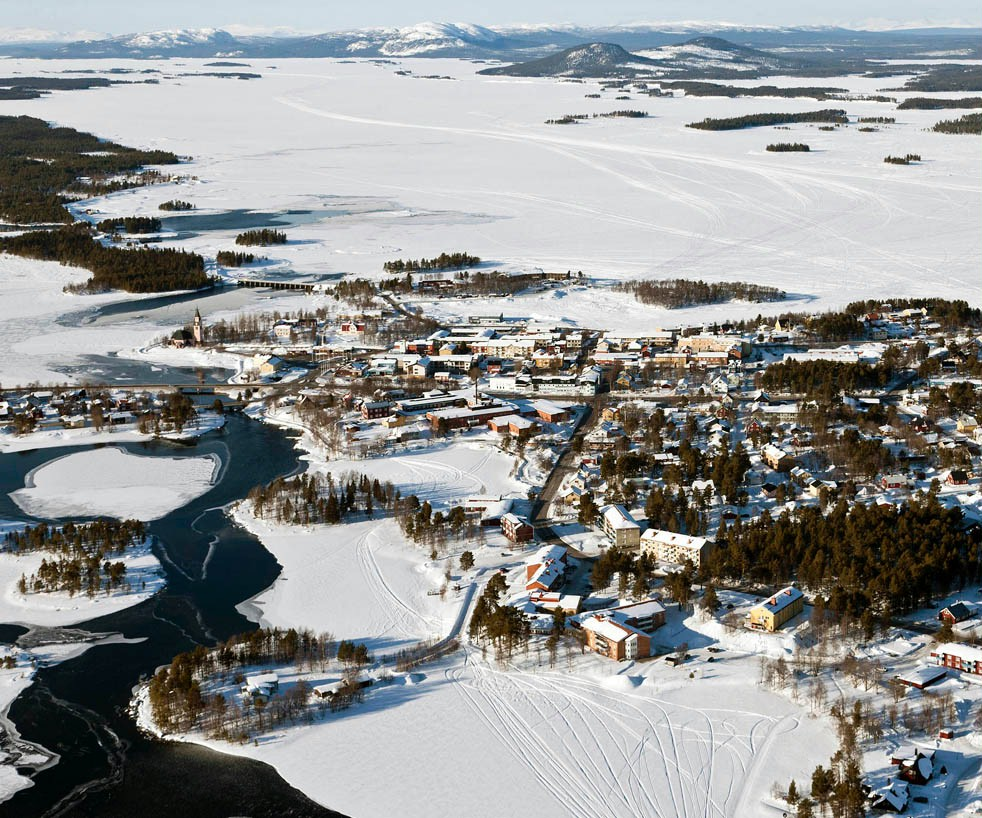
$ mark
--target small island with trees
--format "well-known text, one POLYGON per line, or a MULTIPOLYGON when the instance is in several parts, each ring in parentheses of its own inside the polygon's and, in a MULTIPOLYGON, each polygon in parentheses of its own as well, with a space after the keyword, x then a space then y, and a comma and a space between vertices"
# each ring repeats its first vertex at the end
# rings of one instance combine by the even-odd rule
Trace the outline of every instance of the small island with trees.
POLYGON ((808 144, 800 143, 774 143, 766 146, 766 150, 770 152, 810 152, 810 148, 808 144))
POLYGON ((463 251, 443 252, 438 256, 433 258, 422 258, 418 260, 410 259, 397 259, 383 263, 383 270, 388 273, 398 273, 437 270, 449 270, 475 266, 481 263, 480 258, 463 251))
POLYGON ((818 111, 794 113, 763 113, 724 118, 706 118, 700 122, 688 123, 686 127, 704 130, 734 130, 755 127, 814 122, 846 124, 849 118, 843 109, 823 109, 818 111))
POLYGON ((236 236, 235 243, 241 246, 267 246, 287 243, 287 237, 285 232, 263 228, 265 229, 248 230, 236 236))
POLYGON ((157 208, 162 211, 189 211, 194 209, 194 205, 189 202, 175 199, 163 202, 157 208))
POLYGON ((641 280, 622 282, 615 285, 614 290, 632 293, 641 303, 674 309, 699 305, 722 303, 732 300, 739 300, 755 302, 771 302, 783 300, 786 296, 785 292, 773 287, 738 281, 730 282, 708 283, 701 280, 677 279, 668 280, 641 280))

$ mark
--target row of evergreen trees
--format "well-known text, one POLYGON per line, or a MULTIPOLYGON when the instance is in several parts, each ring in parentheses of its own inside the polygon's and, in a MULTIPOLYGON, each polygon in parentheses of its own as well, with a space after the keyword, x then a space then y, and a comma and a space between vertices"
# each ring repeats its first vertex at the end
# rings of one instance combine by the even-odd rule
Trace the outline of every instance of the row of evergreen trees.
POLYGON ((238 245, 253 246, 265 246, 279 244, 285 244, 288 240, 285 232, 265 228, 263 229, 250 230, 237 235, 235 242, 238 245))
POLYGON ((119 217, 102 220, 96 224, 96 229, 103 233, 113 233, 122 231, 132 234, 140 234, 155 233, 161 230, 162 223, 160 219, 155 217, 119 217))
POLYGON ((265 486, 255 486, 248 495, 255 517, 293 525, 336 524, 343 522, 346 517, 356 513, 364 513, 371 518, 376 509, 391 510, 399 499, 399 493, 391 482, 381 483, 377 478, 371 479, 366 475, 348 471, 336 480, 330 472, 324 476, 308 473, 291 478, 277 478, 265 486))
POLYGON ((433 258, 407 259, 397 259, 383 263, 383 270, 388 273, 399 273, 432 270, 446 270, 474 266, 481 262, 480 258, 461 251, 443 252, 438 256, 433 258))
POLYGON ((886 361, 873 365, 864 362, 852 363, 824 360, 808 360, 802 361, 790 360, 768 366, 761 376, 761 386, 768 391, 798 393, 828 401, 843 391, 881 388, 889 384, 895 373, 894 367, 886 361))
POLYGON ((930 110, 982 108, 982 97, 945 98, 911 97, 899 103, 896 110, 930 110))
POLYGON ((217 252, 216 257, 216 262, 220 265, 227 267, 240 267, 246 264, 250 264, 256 260, 256 256, 250 253, 222 250, 217 252))
POLYGON ((804 143, 788 143, 774 143, 766 146, 766 150, 770 152, 810 152, 810 146, 804 143))
POLYGON ((74 219, 64 206, 72 194, 91 196, 139 183, 137 179, 120 180, 119 176, 132 174, 147 165, 176 164, 179 160, 173 153, 162 151, 143 151, 110 142, 101 141, 96 136, 65 127, 51 127, 43 120, 26 116, 0 116, 0 217, 14 223, 71 223, 74 219))
POLYGON ((835 99, 839 94, 845 94, 849 92, 846 88, 805 86, 797 87, 780 87, 768 85, 741 87, 701 81, 682 80, 678 81, 662 81, 659 86, 664 90, 683 90, 686 96, 751 97, 759 96, 793 98, 813 98, 817 100, 835 99))
POLYGON ((843 124, 848 122, 848 117, 843 109, 823 109, 817 111, 793 113, 763 113, 724 118, 707 118, 699 122, 689 123, 687 127, 712 131, 742 129, 751 127, 768 126, 808 122, 836 123, 843 124))
POLYGON ((776 587, 796 581, 811 592, 828 598, 828 607, 838 616, 846 615, 858 618, 868 611, 887 617, 927 605, 935 595, 977 580, 979 576, 978 548, 963 530, 961 511, 943 507, 933 495, 913 498, 903 507, 855 504, 850 508, 844 497, 826 514, 816 507, 801 507, 793 516, 785 511, 776 520, 764 513, 760 519, 744 525, 738 518, 730 528, 722 527, 716 537, 716 547, 709 561, 709 574, 719 581, 760 583, 776 587))
POLYGON ((974 113, 965 115, 955 120, 944 120, 937 123, 932 129, 935 132, 951 134, 982 134, 982 113, 974 113))
POLYGON ((194 209, 194 205, 190 202, 183 200, 174 199, 163 202, 157 206, 160 211, 189 211, 194 209))
POLYGON ((701 280, 679 279, 649 279, 620 282, 614 286, 616 290, 631 293, 642 303, 656 305, 672 309, 704 304, 722 303, 734 299, 758 302, 783 300, 786 296, 785 292, 776 288, 742 281, 710 283, 701 280))
POLYGON ((38 260, 57 261, 65 265, 84 268, 94 273, 84 284, 67 286, 65 291, 88 292, 116 289, 139 293, 184 289, 199 289, 213 285, 213 280, 205 273, 204 259, 198 254, 172 249, 145 248, 130 249, 104 245, 92 237, 90 227, 83 222, 49 231, 33 231, 10 237, 0 238, 0 251, 38 260))

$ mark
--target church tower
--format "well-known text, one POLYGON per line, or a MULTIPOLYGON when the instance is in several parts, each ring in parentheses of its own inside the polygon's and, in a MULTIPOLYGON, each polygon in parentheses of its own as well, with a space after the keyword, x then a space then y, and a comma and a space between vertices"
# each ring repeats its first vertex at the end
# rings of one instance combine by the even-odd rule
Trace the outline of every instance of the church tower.
POLYGON ((194 345, 199 346, 203 344, 204 340, 204 328, 201 316, 200 311, 196 308, 193 324, 193 335, 194 345))

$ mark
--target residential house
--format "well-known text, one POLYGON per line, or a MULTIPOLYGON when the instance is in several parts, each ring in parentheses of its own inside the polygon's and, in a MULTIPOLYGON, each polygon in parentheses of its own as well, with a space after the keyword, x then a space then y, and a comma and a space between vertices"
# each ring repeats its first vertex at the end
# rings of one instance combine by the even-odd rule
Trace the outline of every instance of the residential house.
POLYGON ((681 565, 688 561, 698 569, 710 554, 713 546, 712 542, 703 537, 696 537, 668 531, 649 528, 640 535, 640 553, 651 555, 660 562, 672 563, 681 565))
POLYGON ((656 599, 623 606, 598 612, 582 620, 579 625, 585 633, 587 648, 616 661, 628 660, 650 656, 652 652, 651 634, 665 623, 665 609, 656 599))
POLYGON ((975 417, 971 415, 962 413, 956 420, 956 427, 957 431, 966 434, 973 434, 979 425, 975 417))
POLYGON ((793 457, 788 453, 776 445, 768 443, 761 448, 761 457, 768 466, 775 471, 783 472, 789 471, 794 463, 793 457))
POLYGON ((939 621, 953 625, 968 620, 974 615, 974 611, 964 602, 958 601, 944 608, 939 612, 938 617, 939 621))
POLYGON ((748 616, 750 629, 774 632, 780 628, 787 622, 802 612, 804 608, 804 596, 800 590, 792 586, 779 591, 762 603, 751 609, 748 616))
POLYGON ((364 419, 375 419, 387 417, 391 412, 395 405, 390 401, 385 400, 381 401, 364 401, 361 405, 361 414, 364 419))
POLYGON ((520 516, 510 512, 501 516, 500 521, 501 529, 506 538, 515 543, 524 543, 532 540, 534 535, 533 528, 526 518, 520 516))
POLYGON ((960 643, 937 644, 931 653, 931 658, 937 665, 955 669, 965 673, 976 675, 982 675, 982 648, 960 643))
POLYGON ((641 530, 639 525, 630 515, 622 505, 616 504, 603 506, 600 510, 600 517, 603 531, 615 546, 629 548, 639 548, 641 530))

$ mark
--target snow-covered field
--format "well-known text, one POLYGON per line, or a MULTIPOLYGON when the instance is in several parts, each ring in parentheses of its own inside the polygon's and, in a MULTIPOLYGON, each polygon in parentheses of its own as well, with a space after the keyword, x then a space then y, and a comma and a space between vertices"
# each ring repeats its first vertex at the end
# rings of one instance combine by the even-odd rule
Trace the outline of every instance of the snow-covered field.
POLYGON ((409 816, 455 815, 496 816, 528 813, 558 816, 711 816, 715 818, 755 818, 767 812, 761 803, 775 781, 806 780, 813 766, 834 751, 834 739, 821 722, 807 717, 796 705, 746 682, 750 658, 701 666, 694 678, 661 662, 618 665, 591 655, 573 655, 573 669, 536 666, 534 656, 502 670, 469 648, 392 685, 371 691, 363 704, 318 723, 281 730, 256 745, 204 742, 215 749, 250 756, 274 765, 288 781, 321 802, 343 812, 372 818, 397 814, 409 816))
MULTIPOLYGON (((334 633, 337 638, 365 642, 373 652, 391 652, 429 638, 442 638, 450 631, 467 597, 449 590, 445 599, 427 592, 439 590, 444 580, 445 560, 430 562, 427 548, 408 542, 391 515, 334 526, 299 527, 257 520, 246 503, 235 511, 235 520, 255 534, 284 568, 269 589, 239 606, 242 613, 268 626, 307 628, 334 633)), ((391 482, 405 496, 413 494, 443 510, 470 495, 524 496, 527 486, 510 476, 515 459, 495 448, 462 441, 391 457, 349 461, 324 461, 315 453, 308 455, 313 471, 333 474, 337 480, 350 471, 391 482)))
MULTIPOLYGON (((468 62, 404 60, 396 66, 329 60, 277 60, 276 67, 252 66, 263 78, 249 81, 163 76, 159 85, 132 84, 5 103, 5 113, 33 115, 140 146, 169 149, 194 159, 180 171, 197 178, 180 185, 153 186, 81 204, 97 217, 159 214, 158 203, 176 197, 192 200, 202 215, 236 209, 316 211, 294 216, 285 246, 268 249, 269 267, 312 273, 378 274, 387 258, 432 256, 443 250, 467 249, 501 269, 580 270, 603 279, 646 276, 752 280, 796 294, 789 307, 829 308, 862 297, 928 295, 980 300, 982 285, 976 270, 982 251, 982 184, 976 138, 932 133, 928 128, 951 112, 895 110, 893 103, 841 102, 851 116, 896 116, 898 122, 864 134, 855 125, 826 133, 809 124, 710 133, 684 127, 707 116, 818 109, 829 104, 805 99, 652 98, 634 94, 629 102, 585 99, 597 84, 480 77, 468 62), (598 119, 567 127, 545 125, 543 120, 567 113, 594 113, 627 107, 646 110, 647 119, 598 119), (763 148, 772 141, 807 141, 811 153, 768 153, 763 148), (904 168, 883 163, 886 154, 920 153, 925 162, 904 168), (453 76, 455 81, 434 81, 396 75, 397 68, 453 76), (174 111, 194 127, 175 126, 174 111)), ((143 321, 63 327, 52 324, 53 316, 119 296, 68 297, 61 286, 86 274, 55 265, 4 258, 0 260, 0 296, 18 307, 0 317, 0 331, 14 351, 0 362, 0 382, 53 378, 51 365, 84 351, 139 350, 173 327, 143 321)), ((625 296, 584 291, 508 303, 508 311, 595 324, 631 320, 653 325, 720 316, 719 307, 682 313, 640 308, 625 296)), ((234 240, 235 227, 200 231, 179 243, 212 256, 234 240)), ((869 95, 901 84, 904 78, 835 77, 822 83, 869 95)), ((9 72, 92 68, 81 62, 6 60, 9 72)), ((724 313, 752 317, 767 305, 733 304, 724 313)), ((478 303, 441 304, 442 312, 475 311, 478 303)), ((800 79, 775 77, 772 84, 802 84, 800 79)), ((105 69, 145 64, 107 61, 105 69)), ((183 60, 182 70, 198 68, 199 61, 183 60)))
POLYGON ((121 519, 132 518, 146 521, 158 519, 210 490, 221 465, 220 459, 213 455, 175 458, 143 457, 118 448, 105 448, 73 453, 48 462, 25 475, 25 486, 10 495, 22 510, 35 517, 48 518, 109 516, 121 519))

